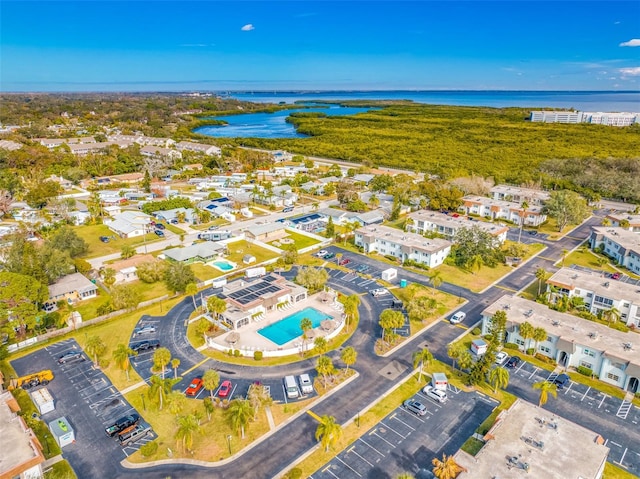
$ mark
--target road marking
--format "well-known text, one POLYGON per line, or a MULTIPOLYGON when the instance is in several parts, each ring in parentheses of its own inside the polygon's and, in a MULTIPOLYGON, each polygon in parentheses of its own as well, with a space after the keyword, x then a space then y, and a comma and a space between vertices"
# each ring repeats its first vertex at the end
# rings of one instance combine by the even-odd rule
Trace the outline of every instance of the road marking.
POLYGON ((406 439, 407 436, 404 436, 383 422, 381 420, 380 423, 381 424, 389 429, 404 439, 406 439))
POLYGON ((336 456, 336 460, 337 459, 341 462, 348 468, 358 475, 358 477, 363 477, 358 472, 351 467, 345 462, 341 459, 339 458, 341 457, 336 456))
POLYGON ((603 394, 603 397, 599 405, 598 404, 598 408, 600 408, 605 400, 608 396, 605 394, 603 394))
POLYGON ((411 416, 416 418, 418 420, 424 423, 424 420, 423 420, 418 416, 415 414, 410 412, 403 408, 400 409, 400 410, 407 414, 411 415, 411 416))
POLYGON ((360 438, 359 440, 379 454, 383 457, 387 457, 384 454, 379 451, 374 447, 367 443, 364 439, 360 438))
POLYGON ((555 259, 554 259, 538 255, 537 258, 539 258, 545 260, 550 261, 554 263, 559 260, 555 259))
POLYGON ((611 444, 613 444, 618 447, 622 447, 622 445, 617 443, 613 441, 611 441, 611 444))
POLYGON ((377 428, 368 435, 375 435, 379 438, 381 439, 389 445, 394 448, 396 448, 396 446, 388 441, 383 437, 376 433, 377 429, 377 428))
POLYGON ((522 363, 518 369, 516 369, 515 373, 518 373, 521 369, 526 363, 526 361, 522 361, 522 363))
POLYGON ((586 390, 582 398, 581 397, 581 401, 583 401, 587 395, 591 388, 592 387, 588 387, 587 392, 586 390))
POLYGON ((406 426, 413 431, 417 430, 411 426, 400 419, 399 418, 398 419, 396 414, 394 414, 391 418, 396 420, 400 422, 406 426))
POLYGON ((355 451, 355 446, 346 451, 348 452, 346 453, 352 453, 356 455, 372 467, 374 467, 374 465, 367 460, 355 451))
POLYGON ((535 367, 533 372, 531 374, 528 379, 531 379, 539 369, 538 367, 535 367))
POLYGON ((469 328, 461 324, 456 324, 455 327, 465 330, 468 330, 469 328))
POLYGON ((629 448, 625 448, 625 449, 619 462, 620 465, 622 465, 626 454, 628 449, 629 448))
POLYGON ((518 291, 514 289, 499 285, 495 285, 496 287, 497 288, 505 290, 510 292, 517 293, 518 291))
POLYGON ((329 469, 331 468, 331 464, 329 464, 326 468, 321 471, 324 472, 328 472, 337 479, 340 479, 329 469))
POLYGON ((307 413, 312 417, 319 422, 323 421, 322 420, 321 417, 316 414, 311 410, 307 410, 307 413))
POLYGON ((207 357, 186 371, 183 372, 183 377, 185 376, 205 363, 211 359, 212 358, 207 357))
POLYGON ((570 390, 572 386, 575 383, 572 381, 570 381, 569 386, 566 390, 564 394, 567 394, 570 390))
POLYGON ((632 403, 623 400, 623 401, 618 410, 616 414, 616 416, 622 419, 626 419, 631 408, 632 403))

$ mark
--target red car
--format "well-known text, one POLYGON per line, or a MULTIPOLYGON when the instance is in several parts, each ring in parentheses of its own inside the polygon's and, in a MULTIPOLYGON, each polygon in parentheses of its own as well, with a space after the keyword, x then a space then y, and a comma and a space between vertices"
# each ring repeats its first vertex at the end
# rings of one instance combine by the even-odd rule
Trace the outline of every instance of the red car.
POLYGON ((619 280, 621 276, 622 275, 618 272, 611 274, 611 278, 615 280, 619 280))
POLYGON ((198 377, 197 377, 192 380, 190 384, 185 391, 185 395, 195 397, 200 391, 203 387, 203 383, 202 378, 198 377))
POLYGON ((340 261, 338 264, 343 266, 348 264, 352 261, 351 260, 346 258, 341 260, 340 261))
POLYGON ((231 381, 227 380, 223 381, 218 391, 218 395, 220 398, 224 398, 228 397, 231 393, 232 389, 232 385, 231 381))

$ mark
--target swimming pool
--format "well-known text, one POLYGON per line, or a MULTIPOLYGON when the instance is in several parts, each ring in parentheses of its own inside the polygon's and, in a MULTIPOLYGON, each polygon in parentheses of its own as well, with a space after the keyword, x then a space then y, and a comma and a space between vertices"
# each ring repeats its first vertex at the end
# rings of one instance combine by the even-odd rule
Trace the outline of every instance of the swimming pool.
POLYGON ((303 333, 300 327, 300 323, 303 318, 307 318, 311 320, 313 329, 319 326, 324 319, 333 319, 333 317, 326 314, 311 307, 307 307, 271 325, 256 331, 261 335, 280 346, 288 342, 301 336, 303 333))
POLYGON ((212 263, 213 266, 222 271, 229 271, 234 269, 235 265, 232 263, 225 260, 219 260, 212 263))

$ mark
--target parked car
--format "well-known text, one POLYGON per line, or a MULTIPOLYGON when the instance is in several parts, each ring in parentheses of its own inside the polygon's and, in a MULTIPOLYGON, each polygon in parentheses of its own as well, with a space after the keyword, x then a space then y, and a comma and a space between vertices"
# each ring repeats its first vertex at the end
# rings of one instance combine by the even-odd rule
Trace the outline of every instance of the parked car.
POLYGON ((527 233, 532 236, 536 236, 538 233, 539 232, 535 230, 531 230, 527 233))
POLYGON ((410 398, 409 400, 404 401, 403 405, 405 409, 419 416, 423 416, 426 414, 427 410, 426 406, 419 402, 410 398))
POLYGON ((100 236, 100 241, 104 243, 108 243, 110 240, 111 239, 107 236, 100 236))
POLYGON ((621 273, 617 272, 616 272, 611 275, 611 278, 615 280, 619 280, 621 276, 621 273))
POLYGON ((450 323, 453 324, 457 324, 463 322, 466 317, 466 313, 461 311, 459 311, 454 314, 450 319, 450 323))
POLYGON ((351 260, 347 258, 342 258, 338 263, 338 265, 344 266, 350 263, 351 261, 351 260))
POLYGON ((112 437, 120 433, 126 429, 137 424, 140 420, 140 416, 137 414, 130 414, 132 415, 125 416, 119 419, 105 429, 107 436, 112 437))
POLYGON ((191 382, 185 391, 185 395, 195 397, 200 391, 203 387, 203 382, 201 377, 195 377, 191 382))
POLYGON ((300 388, 303 394, 312 394, 314 390, 313 388, 313 384, 309 375, 310 374, 302 374, 299 376, 299 380, 300 388))
POLYGON ((84 361, 85 359, 81 352, 68 352, 58 357, 58 362, 59 364, 63 364, 78 361, 84 361))
POLYGON ((155 226, 156 229, 163 230, 165 229, 165 225, 164 225, 160 223, 156 223, 155 226))
POLYGON ((124 431, 117 436, 121 446, 125 446, 132 442, 140 439, 145 436, 151 431, 151 427, 145 424, 138 424, 126 431, 124 431))
POLYGON ((329 252, 328 254, 324 256, 324 259, 330 259, 334 257, 336 255, 333 253, 329 252))
POLYGON ((384 295, 389 294, 389 292, 387 289, 383 288, 378 288, 380 289, 375 289, 370 291, 371 295, 375 297, 383 296, 384 295))
POLYGON ((131 343, 130 347, 133 351, 138 352, 150 349, 156 349, 161 346, 159 340, 147 340, 131 343))
POLYGON ((559 390, 563 389, 565 385, 567 385, 570 381, 570 377, 566 374, 562 374, 558 375, 554 380, 554 382, 559 390))
POLYGON ((282 211, 283 213, 287 213, 293 211, 294 209, 294 207, 285 207, 282 211))
POLYGON ((155 230, 154 232, 157 236, 162 237, 164 237, 164 232, 160 230, 155 230))
POLYGON ((324 250, 321 250, 317 253, 317 257, 321 258, 325 258, 328 254, 328 251, 324 250))
POLYGON ((218 396, 221 398, 228 398, 231 393, 232 389, 232 385, 231 381, 227 380, 226 380, 222 382, 218 391, 218 396))
POLYGON ((361 264, 363 265, 359 265, 356 269, 357 272, 363 273, 369 270, 371 268, 367 265, 361 264))
POLYGON ((423 388, 423 393, 428 397, 439 403, 443 403, 447 401, 447 395, 443 390, 434 388, 432 385, 428 385, 423 388))
POLYGON ((521 362, 521 358, 517 356, 513 356, 507 361, 506 366, 509 368, 513 368, 517 367, 520 363, 521 362))
POLYGON ((156 330, 155 326, 151 325, 147 325, 137 328, 135 328, 133 333, 135 337, 137 335, 154 333, 157 331, 156 330))
POLYGON ((208 229, 209 231, 213 231, 219 229, 219 226, 214 226, 216 225, 208 227, 208 229))
POLYGON ((501 365, 507 360, 508 356, 508 355, 506 352, 502 351, 496 354, 495 364, 500 365, 501 365))

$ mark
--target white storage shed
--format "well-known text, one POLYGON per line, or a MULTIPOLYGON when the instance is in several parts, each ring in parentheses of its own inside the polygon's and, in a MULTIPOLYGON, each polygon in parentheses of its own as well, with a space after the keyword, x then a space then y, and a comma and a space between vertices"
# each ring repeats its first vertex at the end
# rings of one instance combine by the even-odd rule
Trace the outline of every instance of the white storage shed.
POLYGON ((390 268, 383 271, 382 271, 381 275, 381 279, 389 282, 392 281, 397 278, 397 269, 393 268, 390 268))
POLYGON ((54 410, 55 408, 53 397, 50 393, 45 387, 41 389, 37 390, 30 393, 32 399, 36 407, 41 415, 43 415, 54 410))

